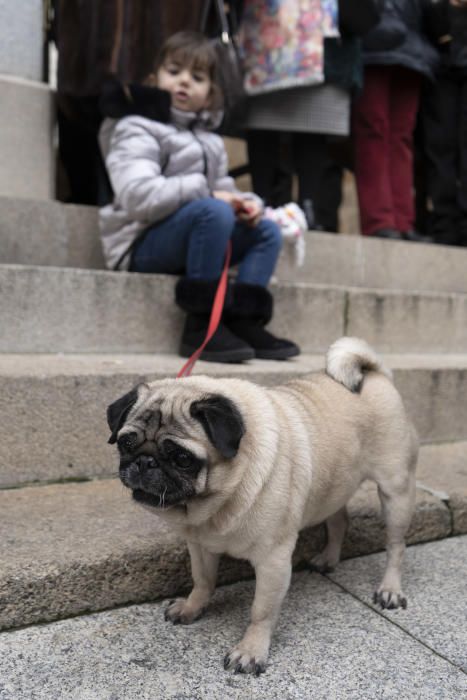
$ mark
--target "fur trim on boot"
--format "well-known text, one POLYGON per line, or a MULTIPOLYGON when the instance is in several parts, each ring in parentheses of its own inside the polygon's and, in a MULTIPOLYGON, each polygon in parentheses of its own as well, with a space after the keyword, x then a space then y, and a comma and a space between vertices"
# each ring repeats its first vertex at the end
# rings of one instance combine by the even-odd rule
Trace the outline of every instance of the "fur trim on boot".
POLYGON ((271 320, 273 313, 273 297, 265 287, 243 283, 237 283, 232 286, 232 301, 225 313, 225 323, 232 332, 254 349, 256 358, 266 359, 283 360, 300 354, 300 348, 294 343, 285 339, 277 338, 263 327, 271 320))
MULTIPOLYGON (((219 280, 202 280, 186 278, 180 278, 176 286, 176 303, 187 314, 180 346, 180 356, 189 358, 202 344, 206 336, 215 295, 219 280)), ((215 333, 202 352, 200 359, 207 361, 233 363, 240 362, 251 359, 255 356, 253 349, 225 326, 221 320, 215 333)), ((226 303, 230 304, 229 292, 226 294, 226 303)))

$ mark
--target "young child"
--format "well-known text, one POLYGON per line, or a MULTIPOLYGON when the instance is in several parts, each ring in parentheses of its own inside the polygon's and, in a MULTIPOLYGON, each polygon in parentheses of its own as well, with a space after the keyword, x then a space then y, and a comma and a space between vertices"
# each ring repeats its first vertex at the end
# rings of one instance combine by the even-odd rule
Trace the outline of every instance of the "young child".
POLYGON ((264 218, 262 201, 252 193, 240 193, 227 173, 227 156, 221 137, 211 132, 220 122, 222 100, 216 80, 216 56, 213 46, 202 34, 181 32, 170 37, 163 47, 145 86, 116 86, 114 94, 105 95, 106 112, 115 118, 106 119, 100 131, 100 144, 114 195, 113 202, 100 210, 100 226, 105 256, 110 269, 129 269, 135 272, 185 274, 176 284, 176 302, 187 314, 179 354, 189 356, 201 345, 207 330, 209 318, 229 239, 232 243, 232 264, 238 264, 238 275, 228 292, 221 324, 201 355, 201 359, 224 362, 238 362, 252 358, 285 359, 300 353, 298 347, 292 342, 274 337, 263 327, 272 317, 273 301, 266 287, 274 270, 281 246, 281 233, 275 221, 264 218))

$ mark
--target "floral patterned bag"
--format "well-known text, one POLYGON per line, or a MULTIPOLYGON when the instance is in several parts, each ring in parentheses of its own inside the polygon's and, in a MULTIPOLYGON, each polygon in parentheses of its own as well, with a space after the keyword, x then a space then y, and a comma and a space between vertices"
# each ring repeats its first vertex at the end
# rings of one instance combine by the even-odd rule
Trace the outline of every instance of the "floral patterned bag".
POLYGON ((288 88, 322 83, 324 79, 324 38, 339 36, 337 0, 245 0, 240 35, 240 41, 245 71, 245 90, 252 95, 288 88))

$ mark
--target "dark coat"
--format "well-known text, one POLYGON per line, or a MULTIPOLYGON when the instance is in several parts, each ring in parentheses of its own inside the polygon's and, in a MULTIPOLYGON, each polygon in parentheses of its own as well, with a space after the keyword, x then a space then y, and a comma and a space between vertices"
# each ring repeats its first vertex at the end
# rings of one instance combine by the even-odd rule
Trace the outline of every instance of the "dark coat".
POLYGON ((461 7, 453 7, 448 0, 442 0, 432 4, 429 10, 427 20, 428 28, 439 49, 441 60, 440 69, 453 69, 463 74, 467 73, 467 8, 461 7))
POLYGON ((365 65, 399 65, 413 70, 431 78, 439 61, 438 53, 428 35, 425 23, 427 8, 432 0, 384 0, 381 22, 363 38, 363 58, 365 65), (401 42, 392 48, 385 48, 384 35, 386 28, 389 34, 391 25, 394 21, 401 23, 401 27, 405 35, 401 42), (382 46, 381 50, 374 48, 378 43, 382 46), (374 41, 377 34, 378 39, 374 41))
POLYGON ((55 0, 54 7, 56 13, 55 38, 58 50, 58 66, 57 87, 59 95, 67 95, 71 97, 85 97, 98 96, 103 82, 111 72, 125 82, 139 82, 151 71, 156 53, 168 36, 178 31, 186 29, 196 30, 200 28, 201 10, 205 0, 115 0, 55 0))

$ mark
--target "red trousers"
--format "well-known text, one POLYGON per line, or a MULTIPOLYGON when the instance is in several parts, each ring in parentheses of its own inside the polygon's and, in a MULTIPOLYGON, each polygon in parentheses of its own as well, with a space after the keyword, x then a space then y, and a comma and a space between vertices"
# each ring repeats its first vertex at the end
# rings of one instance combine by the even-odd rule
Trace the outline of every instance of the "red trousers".
POLYGON ((360 212, 361 228, 363 235, 371 235, 379 229, 391 228, 401 232, 413 230, 415 218, 413 188, 413 136, 419 100, 421 77, 419 73, 399 66, 366 66, 363 91, 355 102, 353 113, 353 126, 355 149, 355 172, 360 212))

